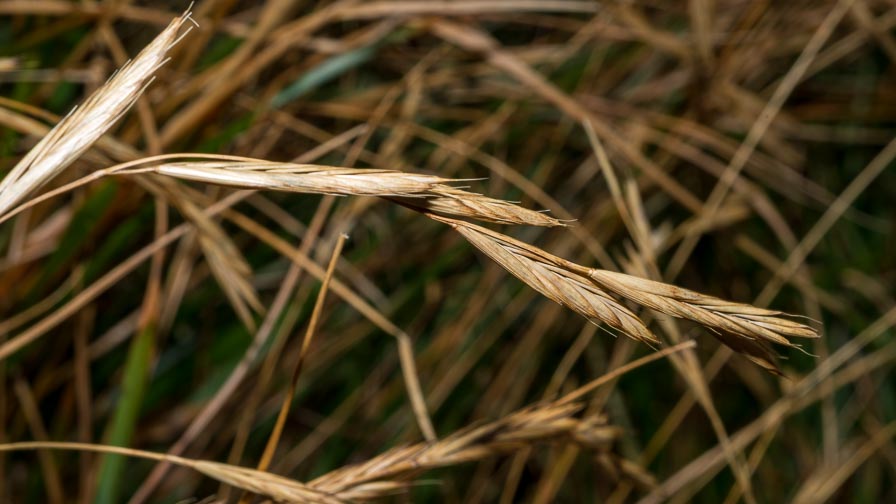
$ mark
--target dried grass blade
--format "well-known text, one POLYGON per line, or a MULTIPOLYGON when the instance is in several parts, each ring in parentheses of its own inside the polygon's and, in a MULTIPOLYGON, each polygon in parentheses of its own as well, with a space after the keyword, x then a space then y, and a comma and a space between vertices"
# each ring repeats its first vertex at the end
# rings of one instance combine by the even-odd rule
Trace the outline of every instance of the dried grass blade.
POLYGON ((197 203, 201 201, 200 195, 193 194, 184 186, 164 177, 158 177, 151 180, 144 180, 144 184, 158 190, 196 228, 199 245, 215 279, 241 321, 250 332, 254 332, 255 326, 253 311, 260 314, 265 310, 251 281, 252 269, 239 249, 216 221, 203 212, 197 203))

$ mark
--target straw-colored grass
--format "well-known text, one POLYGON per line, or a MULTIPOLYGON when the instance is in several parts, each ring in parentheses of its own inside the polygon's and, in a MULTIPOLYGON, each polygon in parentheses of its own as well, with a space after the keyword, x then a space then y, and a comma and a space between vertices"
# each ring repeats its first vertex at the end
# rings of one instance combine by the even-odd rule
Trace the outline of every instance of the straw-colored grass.
POLYGON ((782 312, 758 308, 750 305, 723 300, 671 285, 620 273, 585 267, 555 256, 535 247, 471 223, 437 217, 432 217, 448 224, 460 233, 473 245, 520 279, 550 299, 575 311, 595 323, 603 323, 638 341, 656 345, 660 342, 637 316, 609 294, 611 293, 663 314, 693 321, 706 327, 724 343, 769 370, 778 371, 774 364, 759 349, 762 341, 793 347, 798 346, 788 338, 818 338, 817 331, 806 325, 784 318, 782 312))
MULTIPOLYGON (((614 294, 666 315, 691 320, 711 329, 721 341, 769 370, 778 371, 761 344, 767 342, 796 347, 788 338, 818 338, 818 331, 808 326, 782 317, 782 312, 719 299, 672 285, 605 270, 586 268, 496 232, 465 222, 429 214, 434 219, 447 223, 492 259, 546 297, 575 311, 595 323, 603 323, 638 341, 656 345, 660 342, 637 316, 609 294, 614 294)), ((213 184, 261 190, 333 195, 376 196, 395 200, 415 210, 501 223, 558 226, 562 223, 541 213, 446 185, 452 179, 386 170, 356 169, 258 161, 206 161, 155 164, 147 168, 110 169, 108 173, 138 173, 148 170, 167 176, 213 184)))
POLYGON ((191 499, 327 503, 390 500, 469 502, 746 502, 894 501, 896 409, 888 399, 896 359, 891 166, 896 158, 888 70, 896 60, 896 9, 885 1, 753 2, 694 0, 668 3, 525 0, 468 1, 198 2, 181 16, 157 5, 0 1, 3 24, 0 113, 0 489, 0 501, 140 503, 191 499), (130 457, 155 461, 151 470, 130 457))
POLYGON ((495 421, 472 427, 443 438, 433 443, 422 443, 391 450, 367 461, 329 472, 306 484, 264 471, 214 462, 116 447, 78 443, 30 442, 0 445, 0 451, 61 449, 114 453, 163 461, 192 469, 218 481, 255 494, 271 498, 278 502, 325 504, 372 500, 405 492, 410 482, 430 470, 467 463, 512 452, 536 443, 558 440, 573 442, 592 451, 610 463, 610 469, 622 478, 632 478, 640 482, 650 481, 650 477, 631 462, 625 462, 612 453, 614 441, 621 435, 621 430, 608 424, 604 417, 575 418, 583 406, 573 401, 527 408, 495 421))
POLYGON ((519 411, 496 421, 473 427, 440 439, 433 443, 423 443, 391 450, 365 462, 353 465, 328 473, 308 483, 310 488, 348 500, 369 500, 399 492, 407 488, 407 482, 432 469, 467 463, 517 450, 533 443, 556 439, 567 440, 594 451, 599 454, 609 451, 621 432, 618 428, 607 424, 606 419, 597 415, 582 420, 572 416, 583 407, 579 404, 567 404, 538 406, 519 411))
POLYGON ((39 188, 47 183, 83 154, 134 105, 151 81, 154 74, 167 60, 167 54, 182 34, 182 26, 190 21, 190 15, 188 11, 176 19, 131 61, 118 70, 113 77, 62 120, 0 181, 0 215, 4 214, 39 188))
POLYGON ((303 164, 266 162, 261 160, 239 162, 197 162, 167 163, 151 166, 149 170, 168 176, 207 183, 250 189, 329 195, 376 196, 396 201, 412 208, 449 215, 507 224, 522 224, 542 226, 561 226, 561 222, 541 212, 536 212, 508 202, 469 192, 446 184, 464 182, 437 176, 378 169, 359 169, 303 164))

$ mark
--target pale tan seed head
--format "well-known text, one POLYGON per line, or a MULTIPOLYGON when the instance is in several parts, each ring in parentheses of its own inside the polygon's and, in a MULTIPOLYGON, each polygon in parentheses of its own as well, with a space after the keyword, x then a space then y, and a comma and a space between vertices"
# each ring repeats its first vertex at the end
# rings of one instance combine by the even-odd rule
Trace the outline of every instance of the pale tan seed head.
POLYGON ((346 500, 323 492, 314 490, 303 484, 294 480, 263 471, 209 461, 197 460, 190 463, 190 467, 218 481, 246 491, 271 498, 278 502, 316 504, 344 504, 346 500))
POLYGON ((672 285, 610 271, 593 269, 589 273, 590 278, 602 288, 666 315, 692 320, 712 329, 744 338, 770 342, 788 346, 797 346, 788 339, 793 337, 810 338, 818 337, 817 332, 810 327, 782 317, 782 312, 764 309, 745 304, 728 301, 702 294, 672 285))
POLYGON ((503 224, 531 225, 548 227, 565 226, 562 222, 544 213, 527 209, 513 203, 488 197, 483 195, 469 192, 455 187, 439 184, 430 189, 428 197, 422 199, 390 198, 397 202, 421 211, 450 216, 459 216, 503 224))
POLYGON ((440 177, 389 170, 347 168, 317 165, 280 163, 259 160, 250 162, 224 161, 189 161, 163 164, 152 167, 158 173, 174 177, 202 182, 243 188, 318 194, 366 196, 389 196, 422 197, 435 186, 448 180, 440 177))
POLYGON ((360 169, 304 164, 282 163, 254 160, 250 161, 192 161, 172 162, 151 166, 149 170, 167 176, 213 184, 252 189, 335 195, 381 197, 419 211, 507 224, 521 224, 543 226, 563 226, 562 222, 543 213, 523 208, 513 203, 466 191, 445 184, 463 182, 436 176, 381 169, 360 169))
POLYGON ((596 323, 603 322, 637 340, 656 345, 659 341, 637 316, 617 301, 611 294, 624 298, 663 314, 694 321, 710 329, 713 335, 723 343, 769 371, 778 372, 774 356, 768 346, 769 342, 798 348, 789 338, 799 337, 812 338, 818 337, 817 332, 809 326, 784 318, 781 312, 724 300, 671 285, 616 272, 587 268, 550 254, 538 248, 470 223, 429 215, 433 219, 449 224, 472 244, 510 272, 547 297, 575 311, 596 323))
POLYGON ((477 248, 518 278, 546 297, 582 315, 595 324, 603 323, 639 341, 656 346, 660 342, 637 316, 596 285, 587 277, 566 267, 568 262, 537 248, 473 224, 434 216, 430 217, 449 224, 477 248))
POLYGON ((466 429, 432 443, 424 443, 393 449, 365 462, 345 467, 326 474, 306 484, 310 489, 349 500, 368 500, 383 497, 406 489, 408 482, 422 473, 436 468, 456 465, 510 452, 537 442, 563 438, 583 445, 599 453, 609 453, 613 443, 621 434, 621 430, 608 424, 604 416, 594 416, 582 419, 574 416, 583 406, 576 403, 551 403, 521 410, 496 421, 466 429))
POLYGON ((132 60, 126 64, 78 107, 56 125, 11 171, 0 183, 0 217, 34 191, 51 180, 81 155, 125 114, 141 95, 158 68, 165 63, 167 53, 177 41, 183 24, 190 20, 188 12, 176 19, 132 60))

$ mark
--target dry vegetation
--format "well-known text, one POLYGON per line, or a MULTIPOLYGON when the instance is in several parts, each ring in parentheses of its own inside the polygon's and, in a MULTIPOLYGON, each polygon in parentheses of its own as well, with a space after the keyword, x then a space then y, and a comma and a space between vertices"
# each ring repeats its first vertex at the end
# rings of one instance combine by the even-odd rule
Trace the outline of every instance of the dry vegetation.
POLYGON ((198 1, 183 15, 181 4, 0 0, 2 157, 0 207, 0 501, 115 502, 223 501, 348 502, 373 500, 475 502, 884 502, 896 500, 896 390, 892 372, 896 358, 896 220, 893 216, 894 92, 896 6, 886 0, 613 2, 522 0, 268 2, 198 1))

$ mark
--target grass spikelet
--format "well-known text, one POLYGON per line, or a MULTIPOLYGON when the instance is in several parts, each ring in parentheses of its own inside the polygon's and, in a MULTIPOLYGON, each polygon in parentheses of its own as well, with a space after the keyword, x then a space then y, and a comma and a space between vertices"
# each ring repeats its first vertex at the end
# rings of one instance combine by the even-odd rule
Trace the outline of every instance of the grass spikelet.
POLYGON ((565 267, 568 262, 537 248, 473 224, 434 216, 430 216, 436 220, 447 223, 460 233, 473 245, 518 278, 546 297, 582 315, 595 324, 603 323, 622 332, 633 339, 652 345, 658 345, 659 341, 637 316, 580 273, 565 267))
POLYGON ((583 408, 580 403, 563 401, 525 408, 493 422, 467 428, 433 443, 421 443, 388 451, 363 463, 347 466, 328 473, 309 483, 304 483, 264 471, 206 460, 199 460, 115 446, 62 442, 25 442, 0 445, 0 451, 47 449, 77 450, 118 454, 166 462, 193 469, 218 481, 246 491, 271 498, 278 502, 332 504, 375 499, 405 491, 410 481, 428 470, 466 463, 512 452, 534 443, 563 438, 595 451, 599 455, 612 462, 609 472, 644 479, 643 469, 616 456, 611 449, 622 430, 609 424, 604 416, 596 415, 580 418, 573 416, 583 408))
POLYGON ((165 163, 135 170, 121 170, 121 174, 150 171, 171 177, 233 187, 302 193, 353 196, 374 196, 384 198, 415 210, 498 223, 543 226, 563 226, 562 222, 543 213, 521 207, 513 203, 470 192, 445 184, 463 181, 430 175, 380 169, 360 169, 304 164, 282 163, 253 160, 249 161, 189 161, 165 163))
POLYGON ((408 481, 428 470, 465 463, 513 451, 536 442, 565 438, 600 452, 608 452, 613 442, 621 433, 617 427, 609 425, 604 417, 598 416, 580 419, 573 416, 582 409, 579 403, 552 404, 524 409, 493 422, 466 429, 433 443, 422 443, 389 451, 360 464, 345 467, 322 476, 307 484, 310 489, 348 500, 368 500, 385 496, 405 489, 408 481))
POLYGON ((190 467, 220 482, 225 483, 246 491, 271 498, 278 502, 319 504, 336 504, 345 503, 346 500, 326 493, 314 490, 294 480, 263 471, 203 460, 191 461, 190 467))
POLYGON ((422 199, 398 198, 390 198, 417 210, 450 216, 468 216, 479 220, 503 224, 517 224, 549 227, 564 226, 562 222, 543 213, 527 209, 510 202, 496 199, 462 190, 455 187, 439 184, 428 191, 432 196, 422 199))
POLYGON ((243 188, 318 194, 368 196, 422 196, 437 184, 450 181, 441 177, 388 170, 372 169, 357 169, 315 165, 267 162, 262 161, 244 162, 210 161, 206 162, 189 162, 167 163, 152 167, 153 171, 161 174, 184 179, 243 188))
POLYGON ((789 337, 814 338, 818 337, 817 332, 810 327, 781 317, 783 313, 779 311, 769 310, 745 304, 728 301, 702 294, 676 286, 610 271, 594 269, 588 273, 596 284, 609 291, 666 315, 692 320, 706 327, 748 339, 762 340, 787 346, 797 346, 788 339, 789 337))
POLYGON ((589 269, 503 235, 469 223, 429 215, 434 219, 447 223, 460 233, 472 244, 513 274, 547 297, 577 312, 595 323, 603 322, 637 340, 652 344, 660 343, 639 318, 613 298, 610 293, 669 316, 691 320, 709 328, 720 341, 770 371, 777 372, 773 356, 762 343, 768 342, 797 348, 788 338, 815 338, 819 335, 811 327, 783 318, 781 312, 724 300, 671 285, 625 274, 597 269, 589 269))
POLYGON ((142 94, 155 72, 166 60, 166 54, 177 41, 183 24, 191 18, 189 11, 176 19, 132 60, 126 64, 103 85, 55 126, 11 171, 0 183, 0 217, 34 191, 48 182, 82 154, 124 115, 142 94))

